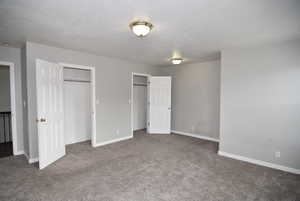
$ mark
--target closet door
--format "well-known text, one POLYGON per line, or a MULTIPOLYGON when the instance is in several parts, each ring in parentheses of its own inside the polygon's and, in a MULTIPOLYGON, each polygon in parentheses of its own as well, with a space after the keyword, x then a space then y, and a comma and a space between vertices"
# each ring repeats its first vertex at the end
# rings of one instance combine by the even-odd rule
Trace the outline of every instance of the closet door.
POLYGON ((91 139, 91 98, 90 100, 91 94, 91 87, 89 82, 65 81, 64 84, 64 98, 65 130, 65 144, 71 144, 79 142, 86 141, 91 139))

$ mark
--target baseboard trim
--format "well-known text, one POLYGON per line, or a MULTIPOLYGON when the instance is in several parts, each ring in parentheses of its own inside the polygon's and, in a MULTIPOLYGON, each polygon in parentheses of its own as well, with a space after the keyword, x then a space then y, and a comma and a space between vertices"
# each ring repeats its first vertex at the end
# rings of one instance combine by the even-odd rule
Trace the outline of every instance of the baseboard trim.
POLYGON ((27 153, 23 152, 25 153, 23 153, 27 159, 29 164, 35 163, 39 161, 39 159, 37 158, 30 158, 27 153))
POLYGON ((132 134, 131 136, 128 136, 116 139, 103 142, 99 143, 97 143, 94 145, 93 146, 93 147, 97 147, 106 145, 118 142, 125 140, 127 140, 133 138, 132 134))
POLYGON ((20 155, 24 155, 26 153, 22 150, 20 151, 18 151, 14 153, 14 156, 20 155))
POLYGON ((30 164, 35 163, 39 161, 39 158, 30 158, 28 161, 30 164))
POLYGON ((229 153, 220 151, 218 151, 218 155, 234 159, 242 161, 247 162, 261 166, 263 166, 275 169, 280 170, 291 173, 296 174, 300 174, 300 169, 297 169, 284 166, 268 162, 263 161, 250 158, 242 156, 229 153))
POLYGON ((203 136, 195 134, 185 132, 173 130, 171 132, 176 134, 183 135, 187 136, 201 139, 215 142, 219 142, 219 139, 211 138, 212 137, 203 136))

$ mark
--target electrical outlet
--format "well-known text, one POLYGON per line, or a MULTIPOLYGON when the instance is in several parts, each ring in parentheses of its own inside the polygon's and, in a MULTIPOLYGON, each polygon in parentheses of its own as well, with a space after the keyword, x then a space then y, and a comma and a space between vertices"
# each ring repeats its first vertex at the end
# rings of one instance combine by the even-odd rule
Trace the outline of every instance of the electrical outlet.
POLYGON ((116 135, 119 135, 119 129, 116 130, 116 135))
POLYGON ((275 153, 275 157, 278 158, 280 158, 281 154, 280 151, 276 151, 275 153))
POLYGON ((193 126, 191 126, 191 129, 193 133, 195 131, 195 127, 193 126))

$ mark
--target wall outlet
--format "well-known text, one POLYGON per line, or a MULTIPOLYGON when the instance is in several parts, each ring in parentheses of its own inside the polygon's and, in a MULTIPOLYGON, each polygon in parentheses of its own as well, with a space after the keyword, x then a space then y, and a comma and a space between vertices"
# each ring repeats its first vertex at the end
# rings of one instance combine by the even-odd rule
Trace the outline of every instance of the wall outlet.
POLYGON ((280 151, 276 151, 275 153, 275 157, 278 158, 280 158, 281 154, 280 151))
POLYGON ((116 130, 116 135, 119 135, 119 129, 116 130))
POLYGON ((191 129, 193 133, 195 131, 195 127, 193 126, 191 126, 191 129))

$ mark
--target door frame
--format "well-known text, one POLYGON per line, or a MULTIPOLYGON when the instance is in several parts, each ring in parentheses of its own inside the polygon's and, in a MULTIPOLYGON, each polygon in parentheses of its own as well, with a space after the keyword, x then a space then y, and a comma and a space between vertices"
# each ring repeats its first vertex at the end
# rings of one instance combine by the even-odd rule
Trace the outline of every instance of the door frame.
MULTIPOLYGON (((130 100, 131 106, 131 128, 132 138, 133 136, 134 131, 133 120, 133 80, 134 76, 142 76, 147 77, 147 85, 148 83, 149 82, 149 78, 153 75, 147 74, 145 74, 132 72, 131 81, 131 102, 130 100)), ((147 86, 147 116, 146 120, 147 118, 146 127, 147 125, 146 129, 148 130, 148 124, 149 118, 148 120, 149 107, 148 103, 149 93, 148 95, 149 88, 148 90, 149 85, 148 84, 147 86)))
POLYGON ((11 116, 11 124, 12 128, 11 133, 12 131, 13 150, 13 155, 19 155, 21 151, 20 152, 17 148, 18 137, 17 132, 16 115, 17 117, 16 106, 16 100, 15 81, 15 72, 14 63, 10 62, 0 61, 0 65, 9 66, 10 80, 10 98, 11 116))
POLYGON ((60 66, 65 67, 77 69, 90 70, 91 74, 91 98, 92 116, 92 126, 91 143, 93 147, 95 147, 97 146, 96 139, 96 91, 95 89, 96 85, 95 72, 95 67, 91 66, 86 66, 73 64, 65 63, 59 63, 60 66))

